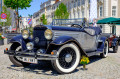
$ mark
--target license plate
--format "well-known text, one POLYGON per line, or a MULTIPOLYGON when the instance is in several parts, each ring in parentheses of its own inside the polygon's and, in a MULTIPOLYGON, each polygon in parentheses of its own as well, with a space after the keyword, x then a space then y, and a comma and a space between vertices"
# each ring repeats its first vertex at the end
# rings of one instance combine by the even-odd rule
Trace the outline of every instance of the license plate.
POLYGON ((31 58, 23 57, 23 62, 33 63, 37 64, 38 63, 37 59, 33 58, 31 58))

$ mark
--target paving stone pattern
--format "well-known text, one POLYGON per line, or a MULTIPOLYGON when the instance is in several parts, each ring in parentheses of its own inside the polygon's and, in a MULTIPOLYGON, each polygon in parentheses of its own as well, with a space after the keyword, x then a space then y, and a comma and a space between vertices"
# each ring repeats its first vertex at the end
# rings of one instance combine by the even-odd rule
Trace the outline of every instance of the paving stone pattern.
POLYGON ((83 70, 82 68, 84 67, 81 65, 79 65, 79 66, 73 73, 69 74, 62 74, 64 75, 57 74, 55 70, 54 70, 48 65, 44 63, 42 63, 35 65, 33 64, 28 67, 24 68, 22 67, 17 67, 12 64, 9 59, 7 55, 3 54, 3 52, 5 48, 11 46, 9 45, 3 45, 5 46, 0 46, 0 79, 120 79, 120 46, 118 52, 119 53, 112 53, 112 49, 111 51, 108 55, 108 57, 106 58, 101 58, 98 56, 96 56, 90 57, 90 63, 86 66, 87 68, 87 70, 83 70))

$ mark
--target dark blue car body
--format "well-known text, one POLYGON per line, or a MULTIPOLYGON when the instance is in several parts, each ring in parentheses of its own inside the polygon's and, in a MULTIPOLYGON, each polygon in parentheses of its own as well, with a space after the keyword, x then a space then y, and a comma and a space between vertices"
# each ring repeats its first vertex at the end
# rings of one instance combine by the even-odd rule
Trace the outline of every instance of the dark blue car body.
MULTIPOLYGON (((20 45, 22 50, 21 51, 11 50, 11 49, 8 51, 5 50, 5 54, 12 55, 12 57, 10 57, 10 59, 13 63, 14 64, 18 66, 21 66, 21 64, 16 64, 16 62, 22 63, 23 66, 24 64, 26 59, 24 60, 22 59, 26 58, 30 58, 34 59, 30 62, 32 62, 35 60, 50 60, 54 69, 58 72, 61 73, 69 73, 75 70, 79 63, 82 55, 87 57, 95 55, 99 55, 99 54, 103 57, 107 57, 108 51, 108 38, 105 36, 101 36, 101 28, 97 27, 93 27, 87 26, 86 25, 78 21, 74 21, 77 23, 81 23, 82 24, 73 24, 70 26, 64 26, 58 25, 60 26, 50 25, 37 25, 33 30, 33 38, 24 39, 21 35, 14 37, 10 42, 14 44, 10 47, 13 48, 18 44, 20 45), (52 38, 48 40, 45 36, 46 30, 49 30, 51 33, 52 31, 52 38), (28 50, 27 48, 27 44, 31 42, 34 46, 32 50, 28 50), (14 57, 20 57, 18 62, 14 57), (22 60, 19 60, 20 59, 22 60)), ((68 24, 66 23, 61 20, 59 21, 57 20, 58 24, 59 22, 63 25, 64 25, 68 24)), ((53 23, 54 24, 57 22, 53 23)), ((65 21, 67 21, 66 19, 65 21)))

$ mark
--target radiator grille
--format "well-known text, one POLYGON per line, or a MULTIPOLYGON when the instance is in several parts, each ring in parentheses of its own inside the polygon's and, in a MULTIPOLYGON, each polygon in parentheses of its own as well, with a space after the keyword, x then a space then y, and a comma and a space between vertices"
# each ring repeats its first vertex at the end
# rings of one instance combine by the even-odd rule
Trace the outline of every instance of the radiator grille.
POLYGON ((47 45, 47 40, 44 35, 44 33, 47 28, 43 27, 35 27, 33 33, 34 46, 37 47, 46 47, 47 45), (37 41, 36 42, 36 40, 37 40, 37 41))

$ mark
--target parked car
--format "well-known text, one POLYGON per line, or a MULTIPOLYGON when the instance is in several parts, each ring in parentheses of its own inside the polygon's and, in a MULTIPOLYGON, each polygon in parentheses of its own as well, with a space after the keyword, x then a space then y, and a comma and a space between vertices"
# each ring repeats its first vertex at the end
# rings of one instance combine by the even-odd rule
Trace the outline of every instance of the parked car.
MULTIPOLYGON (((58 73, 64 74, 73 72, 76 69, 80 62, 81 58, 82 55, 89 57, 95 55, 100 55, 100 56, 105 58, 108 54, 109 42, 107 37, 105 36, 101 36, 101 29, 98 27, 89 27, 85 26, 85 22, 81 21, 84 19, 81 19, 80 24, 74 24, 72 23, 71 27, 59 26, 58 24, 60 23, 63 25, 65 25, 65 23, 62 19, 62 22, 57 20, 57 27, 56 25, 55 27, 55 22, 53 23, 54 25, 36 25, 38 26, 34 27, 33 34, 33 38, 34 39, 30 38, 29 31, 27 30, 23 30, 22 35, 17 36, 12 38, 10 42, 12 43, 11 47, 10 48, 5 50, 4 53, 9 55, 9 58, 14 65, 19 66, 27 66, 31 63, 38 63, 39 60, 50 60, 53 67, 58 73), (62 24, 63 21, 64 24, 62 24)), ((64 20, 68 22, 70 21, 64 20)))
POLYGON ((109 44, 109 48, 112 48, 114 53, 117 53, 119 44, 120 38, 115 35, 116 34, 108 33, 101 33, 101 36, 106 36, 108 39, 109 44))

